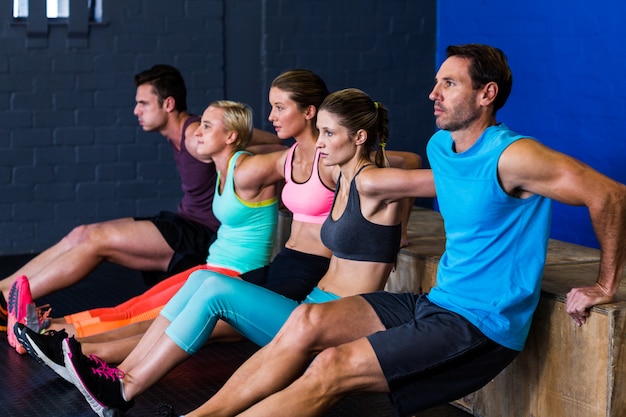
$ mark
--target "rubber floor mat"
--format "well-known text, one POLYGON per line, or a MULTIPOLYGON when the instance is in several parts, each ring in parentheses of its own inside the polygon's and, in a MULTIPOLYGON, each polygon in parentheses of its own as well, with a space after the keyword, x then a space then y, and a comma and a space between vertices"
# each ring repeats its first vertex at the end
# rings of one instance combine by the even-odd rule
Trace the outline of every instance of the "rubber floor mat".
MULTIPOLYGON (((6 333, 0 333, 0 354, 3 374, 0 380, 0 417, 52 416, 67 417, 90 417, 95 415, 77 389, 46 367, 41 365, 28 355, 19 355, 6 343, 6 333)), ((135 406, 127 413, 127 417, 156 416, 157 406, 161 403, 171 404, 178 413, 188 412, 203 403, 217 391, 240 364, 256 351, 257 347, 249 342, 209 345, 173 370, 160 381, 135 400, 135 406)), ((147 289, 139 273, 116 265, 105 263, 100 266, 87 278, 78 284, 36 301, 39 306, 48 303, 53 307, 53 318, 90 308, 117 304, 147 289)), ((386 395, 369 394, 345 398, 325 415, 331 417, 390 417, 394 415, 386 395)), ((0 257, 0 277, 7 276, 32 257, 32 255, 0 257)), ((415 415, 418 417, 467 417, 469 414, 448 405, 415 415)))

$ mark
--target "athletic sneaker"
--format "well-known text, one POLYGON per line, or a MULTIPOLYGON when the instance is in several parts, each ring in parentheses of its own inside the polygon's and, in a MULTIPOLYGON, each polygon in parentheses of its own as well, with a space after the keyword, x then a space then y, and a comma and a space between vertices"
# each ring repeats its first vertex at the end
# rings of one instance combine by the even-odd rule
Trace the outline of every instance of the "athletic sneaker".
MULTIPOLYGON (((7 306, 8 315, 7 324, 8 328, 12 330, 14 329, 16 323, 25 323, 26 319, 28 304, 33 304, 28 281, 25 276, 20 276, 15 280, 10 288, 7 306)), ((7 339, 9 343, 18 353, 23 354, 27 351, 17 341, 14 331, 7 331, 7 339)))
POLYGON ((122 395, 122 386, 121 379, 125 376, 124 372, 116 368, 109 366, 106 362, 94 355, 86 356, 82 354, 80 343, 73 338, 65 338, 62 342, 65 366, 71 375, 74 384, 87 400, 93 411, 101 417, 115 416, 119 412, 124 412, 131 408, 135 401, 125 401, 122 395))
POLYGON ((8 318, 7 305, 6 301, 2 292, 0 290, 0 332, 2 331, 6 332, 8 323, 7 322, 8 318))
POLYGON ((62 341, 68 337, 68 333, 63 330, 59 331, 51 330, 43 334, 35 332, 21 323, 16 323, 14 330, 16 338, 30 355, 40 363, 47 366, 68 382, 73 383, 73 380, 65 367, 62 345, 62 341))

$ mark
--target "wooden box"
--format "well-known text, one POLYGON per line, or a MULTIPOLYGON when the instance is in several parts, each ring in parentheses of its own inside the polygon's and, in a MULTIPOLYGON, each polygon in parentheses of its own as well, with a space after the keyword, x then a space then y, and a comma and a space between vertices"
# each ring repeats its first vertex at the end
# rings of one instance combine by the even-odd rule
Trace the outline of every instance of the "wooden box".
MULTIPOLYGON (((534 318, 526 348, 511 365, 492 381, 480 390, 454 402, 456 406, 481 417, 626 417, 626 279, 622 279, 622 284, 617 299, 614 303, 594 307, 587 323, 578 328, 565 310, 566 293, 573 287, 593 284, 598 276, 599 250, 550 239, 542 285, 542 294, 534 318)), ((437 212, 413 211, 408 230, 411 244, 400 251, 397 268, 391 275, 386 289, 390 291, 428 292, 435 283, 438 263, 445 246, 443 224, 437 212)))
POLYGON ((535 315, 526 347, 516 360, 491 382, 480 390, 454 403, 477 416, 488 417, 508 416, 513 417, 622 417, 626 415, 626 289, 624 278, 616 302, 594 307, 586 324, 578 328, 565 310, 565 297, 570 288, 594 283, 597 275, 598 263, 558 264, 546 266, 545 270, 542 295, 535 315))

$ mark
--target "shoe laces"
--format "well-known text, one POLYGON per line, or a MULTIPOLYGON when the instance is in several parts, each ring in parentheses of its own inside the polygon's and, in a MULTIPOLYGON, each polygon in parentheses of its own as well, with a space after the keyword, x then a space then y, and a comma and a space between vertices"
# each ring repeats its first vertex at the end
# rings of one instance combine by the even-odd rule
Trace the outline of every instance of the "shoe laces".
POLYGON ((50 325, 50 321, 49 317, 51 313, 52 309, 49 304, 43 305, 44 306, 35 307, 34 303, 30 303, 32 304, 27 305, 27 313, 25 323, 27 327, 36 332, 39 333, 50 325))
POLYGON ((47 336, 53 338, 58 338, 62 340, 68 337, 68 335, 64 328, 58 331, 53 329, 49 330, 48 330, 43 333, 43 336, 47 336))
POLYGON ((90 354, 89 358, 94 364, 91 368, 92 374, 108 379, 117 380, 125 378, 125 373, 121 370, 117 368, 111 366, 106 362, 94 354, 90 354))

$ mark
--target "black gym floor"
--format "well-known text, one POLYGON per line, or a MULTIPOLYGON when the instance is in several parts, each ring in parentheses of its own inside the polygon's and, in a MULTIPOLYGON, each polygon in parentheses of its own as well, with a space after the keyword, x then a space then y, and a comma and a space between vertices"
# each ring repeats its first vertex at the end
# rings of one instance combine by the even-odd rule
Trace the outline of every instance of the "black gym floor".
MULTIPOLYGON (((87 417, 95 415, 77 389, 27 355, 20 356, 8 345, 4 333, 0 337, 0 353, 5 359, 2 363, 2 377, 0 381, 0 417, 49 416, 87 417)), ((258 348, 249 342, 216 344, 205 347, 195 356, 172 371, 158 383, 137 399, 134 407, 126 414, 130 417, 156 416, 158 405, 164 403, 171 404, 178 413, 185 413, 197 407, 215 393, 238 366, 258 348)), ((38 305, 50 303, 55 317, 90 308, 117 304, 145 290, 145 286, 138 272, 110 264, 103 264, 80 284, 37 301, 38 305)), ((394 415, 386 395, 369 394, 346 398, 328 412, 326 416, 339 417, 390 417, 394 415)), ((468 417, 469 414, 450 405, 444 405, 418 414, 414 417, 468 417)), ((32 255, 0 257, 0 276, 6 276, 30 259, 32 255)))

